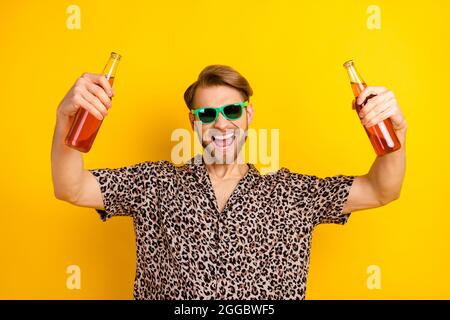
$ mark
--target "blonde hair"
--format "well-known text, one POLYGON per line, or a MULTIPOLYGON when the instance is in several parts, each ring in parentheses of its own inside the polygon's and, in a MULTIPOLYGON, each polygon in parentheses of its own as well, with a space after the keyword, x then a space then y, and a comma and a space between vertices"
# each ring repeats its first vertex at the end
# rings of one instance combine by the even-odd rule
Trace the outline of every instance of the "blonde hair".
POLYGON ((240 92, 244 100, 248 100, 253 95, 253 91, 248 81, 238 72, 229 66, 223 65, 211 65, 204 68, 199 75, 197 80, 188 87, 184 94, 184 99, 186 104, 189 109, 192 109, 194 101, 196 89, 199 87, 205 87, 223 85, 234 88, 240 92))

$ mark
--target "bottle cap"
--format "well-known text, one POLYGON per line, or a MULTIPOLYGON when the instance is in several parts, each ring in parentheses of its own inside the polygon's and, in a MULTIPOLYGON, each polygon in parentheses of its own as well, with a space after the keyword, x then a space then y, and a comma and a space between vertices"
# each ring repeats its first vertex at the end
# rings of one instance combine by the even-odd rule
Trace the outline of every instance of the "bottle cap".
POLYGON ((353 63, 354 65, 353 60, 349 60, 347 61, 342 65, 347 68, 353 65, 353 63))
POLYGON ((121 59, 121 55, 115 52, 111 52, 111 57, 115 59, 119 60, 121 59))

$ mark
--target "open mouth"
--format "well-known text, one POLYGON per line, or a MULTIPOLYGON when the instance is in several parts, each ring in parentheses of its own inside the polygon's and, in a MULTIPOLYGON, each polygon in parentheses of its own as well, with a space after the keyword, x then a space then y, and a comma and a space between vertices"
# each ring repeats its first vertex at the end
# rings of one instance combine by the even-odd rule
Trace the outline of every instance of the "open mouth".
POLYGON ((232 132, 229 133, 225 135, 214 135, 212 136, 212 140, 215 146, 220 149, 226 149, 230 146, 231 146, 235 139, 235 134, 232 132))

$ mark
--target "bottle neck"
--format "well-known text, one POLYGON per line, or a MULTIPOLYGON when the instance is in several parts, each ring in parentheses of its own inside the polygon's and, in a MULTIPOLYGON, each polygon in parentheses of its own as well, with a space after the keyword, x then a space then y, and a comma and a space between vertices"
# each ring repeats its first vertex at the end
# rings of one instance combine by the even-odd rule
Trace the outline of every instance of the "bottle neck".
POLYGON ((366 88, 366 84, 358 72, 355 67, 352 62, 352 64, 346 65, 346 69, 350 80, 352 89, 355 97, 358 97, 361 92, 366 88))
POLYGON ((354 83, 362 84, 366 83, 364 81, 354 66, 355 65, 351 65, 347 67, 347 71, 351 82, 354 83))
POLYGON ((121 59, 119 59, 112 57, 108 60, 108 61, 106 65, 103 70, 103 73, 108 80, 111 78, 114 78, 116 73, 117 67, 120 60, 121 59))

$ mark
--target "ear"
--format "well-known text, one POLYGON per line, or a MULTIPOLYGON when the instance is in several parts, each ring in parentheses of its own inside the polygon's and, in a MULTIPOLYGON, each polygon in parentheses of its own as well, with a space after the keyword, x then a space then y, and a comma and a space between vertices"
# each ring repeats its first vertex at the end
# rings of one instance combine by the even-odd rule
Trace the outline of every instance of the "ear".
POLYGON ((195 118, 194 114, 192 114, 189 110, 189 119, 191 126, 192 130, 194 130, 194 124, 195 118))
POLYGON ((247 122, 249 126, 252 121, 254 114, 253 104, 251 102, 246 108, 247 118, 247 122))

